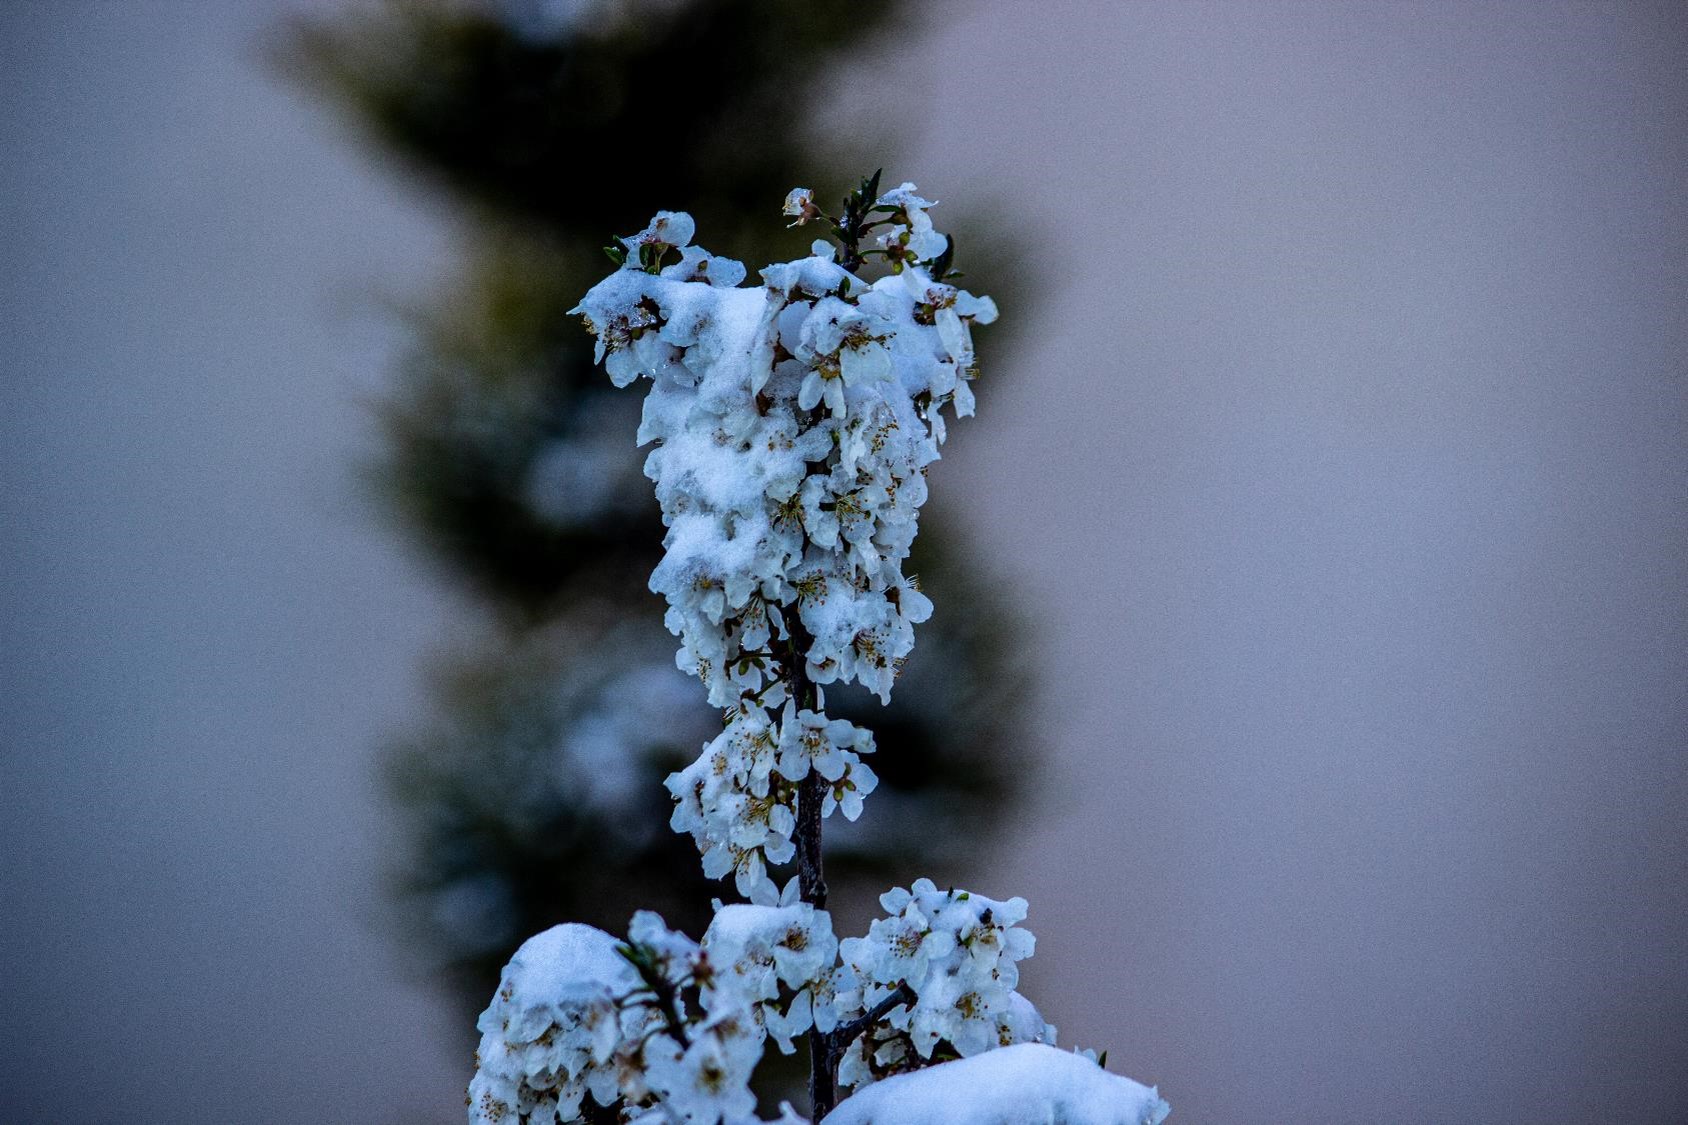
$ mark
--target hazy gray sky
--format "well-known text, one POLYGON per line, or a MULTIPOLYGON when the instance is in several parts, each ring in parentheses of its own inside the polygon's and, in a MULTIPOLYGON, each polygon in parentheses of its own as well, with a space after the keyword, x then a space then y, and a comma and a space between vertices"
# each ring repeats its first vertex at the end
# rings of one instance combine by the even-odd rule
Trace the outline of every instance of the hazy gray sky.
MULTIPOLYGON (((1033 235, 1026 269, 1051 283, 1007 360, 932 476, 936 501, 971 524, 982 557, 1020 586, 1048 681, 1041 797, 973 880, 987 894, 1028 896, 1040 948, 1026 984, 1068 1041, 1109 1048, 1114 1066, 1163 1087, 1180 1122, 1674 1122, 1688 1116, 1688 660, 1688 440, 1688 83, 1684 28, 1671 5, 999 3, 945 3, 942 30, 844 74, 821 126, 856 134, 888 114, 903 135, 886 168, 957 204, 992 202, 1033 235)), ((422 198, 264 71, 255 40, 280 9, 231 3, 14 5, 0 15, 0 561, 0 895, 0 1101, 25 1122, 456 1120, 467 1063, 373 921, 385 833, 369 770, 377 735, 416 708, 415 657, 460 617, 359 505, 351 473, 393 343, 364 294, 445 270, 450 239, 422 198)))
POLYGON ((395 949, 376 931, 378 865, 387 841, 370 758, 379 734, 415 711, 412 656, 446 627, 446 608, 359 503, 352 466, 371 436, 366 406, 392 348, 366 293, 444 267, 441 232, 320 115, 266 73, 255 38, 277 10, 241 4, 81 4, 9 7, 0 19, 0 333, 0 543, 7 580, 0 589, 0 845, 2 849, 0 1118, 27 1123, 416 1121, 418 1108, 459 1106, 468 1060, 447 1043, 430 998, 402 983, 395 949))
POLYGON ((1050 234, 1039 267, 1066 284, 1042 306, 1001 389, 980 387, 982 427, 959 437, 932 488, 970 518, 985 553, 1016 570, 1045 630, 1051 725, 1063 752, 1045 779, 1051 818, 1031 822, 981 888, 1029 894, 1041 943, 1029 984, 1076 1041, 1111 1046, 1122 1067, 1163 1084, 1184 1122, 1688 1120, 1688 728, 1684 672, 1688 418, 1688 89, 1684 28, 1657 8, 1600 4, 1002 4, 972 16, 881 72, 930 76, 907 120, 919 179, 985 184, 1050 234))

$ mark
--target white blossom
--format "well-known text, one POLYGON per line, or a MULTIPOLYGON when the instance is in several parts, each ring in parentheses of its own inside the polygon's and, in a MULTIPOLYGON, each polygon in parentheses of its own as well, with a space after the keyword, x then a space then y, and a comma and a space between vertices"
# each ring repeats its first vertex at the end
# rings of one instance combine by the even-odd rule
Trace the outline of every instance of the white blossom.
POLYGON ((709 1125, 754 1120, 755 1098, 747 1082, 761 1056, 762 1038, 738 1011, 695 1025, 691 1043, 683 1049, 669 1039, 647 1049, 647 1081, 652 1093, 660 1099, 666 1115, 674 1115, 690 1125, 709 1125))
POLYGON ((813 201, 813 192, 806 188, 794 188, 787 196, 783 205, 783 214, 793 217, 794 221, 787 226, 800 226, 815 218, 819 217, 820 213, 813 201))
POLYGON ((682 247, 689 245, 695 233, 695 223, 689 214, 682 212, 659 211, 646 228, 637 234, 620 240, 621 244, 636 257, 640 248, 644 245, 682 247))
POLYGON ((876 204, 895 210, 900 220, 876 240, 894 263, 928 261, 938 258, 948 246, 948 239, 934 229, 927 210, 936 205, 936 201, 927 201, 915 194, 915 185, 907 182, 879 196, 876 204))

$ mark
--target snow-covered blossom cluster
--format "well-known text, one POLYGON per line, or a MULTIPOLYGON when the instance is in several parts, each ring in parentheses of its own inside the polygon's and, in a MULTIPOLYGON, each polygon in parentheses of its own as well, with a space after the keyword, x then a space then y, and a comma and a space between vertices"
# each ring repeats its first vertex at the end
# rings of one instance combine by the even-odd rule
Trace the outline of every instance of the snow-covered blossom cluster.
POLYGON ((646 461, 669 531, 652 586, 669 600, 668 626, 684 640, 681 661, 709 685, 711 702, 726 708, 762 689, 771 640, 790 640, 780 608, 796 606, 808 643, 803 651, 813 683, 861 682, 886 699, 898 665, 912 647, 912 626, 930 614, 930 604, 901 573, 926 493, 923 472, 946 435, 940 408, 950 403, 958 417, 973 413, 971 324, 995 320, 995 304, 935 280, 906 244, 942 249, 922 200, 906 185, 880 198, 901 219, 885 237, 905 255, 893 273, 870 285, 841 266, 828 243, 816 242, 810 257, 765 268, 762 286, 739 287, 745 267, 689 245, 695 227, 688 215, 665 212, 623 243, 624 266, 591 290, 578 308, 597 337, 597 354, 617 387, 644 375, 652 380, 638 441, 658 444, 646 461), (675 249, 680 261, 654 269, 675 249))
MULTIPOLYGON (((674 829, 693 835, 710 877, 733 875, 748 903, 720 905, 700 942, 668 930, 654 913, 634 916, 626 943, 584 926, 559 926, 522 946, 479 1025, 484 1037, 469 1100, 473 1125, 613 1120, 630 1124, 743 1125, 758 1121, 749 1079, 769 1040, 786 1054, 806 1034, 817 1117, 832 1109, 837 1089, 905 1082, 938 1063, 970 1064, 997 1048, 1021 1048, 1013 1063, 1036 1078, 997 1120, 1053 1120, 1063 1089, 1102 1091, 1074 1121, 1157 1125, 1166 1107, 1136 1083, 1109 1085, 1094 1059, 1050 1051, 1056 1032, 1017 990, 1019 962, 1034 951, 1023 898, 1001 901, 920 880, 881 896, 886 914, 862 937, 837 940, 825 907, 818 824, 836 808, 853 821, 878 780, 863 759, 875 749, 870 732, 825 714, 823 684, 859 682, 885 700, 931 604, 903 571, 926 492, 924 475, 946 433, 941 408, 972 414, 972 324, 994 320, 995 306, 947 284, 950 245, 909 183, 880 195, 875 175, 830 219, 801 188, 785 201, 795 226, 827 218, 843 253, 817 241, 810 256, 761 270, 762 285, 744 287, 745 267, 692 246, 693 220, 668 211, 611 250, 620 267, 580 303, 613 383, 652 380, 639 433, 668 533, 650 585, 668 600, 667 626, 682 639, 677 665, 701 678, 726 722, 692 765, 670 776, 674 829), (801 853, 802 871, 778 892, 768 869, 801 853), (870 255, 888 271, 870 284, 856 273, 870 255)), ((876 1111, 862 1119, 886 1125, 928 1118, 876 1111)), ((801 1121, 784 1106, 782 1125, 801 1121)))
POLYGON ((940 891, 927 879, 881 896, 889 917, 874 922, 867 937, 837 941, 827 913, 799 900, 793 879, 776 905, 721 905, 700 943, 667 929, 655 913, 636 913, 624 943, 593 927, 566 923, 528 940, 507 966, 496 997, 479 1020, 478 1072, 470 1088, 470 1120, 477 1125, 548 1125, 580 1119, 585 1101, 618 1109, 624 1122, 682 1121, 707 1125, 757 1122, 749 1081, 770 1037, 783 1053, 813 1027, 826 1034, 851 1024, 856 1035, 839 1072, 842 1085, 860 1087, 952 1055, 968 1057, 1000 1045, 1054 1042, 1055 1031, 1015 989, 1018 961, 1032 954, 1033 938, 1016 924, 1026 916, 1024 899, 1000 902, 959 890, 940 891))
POLYGON ((583 1099, 589 1095, 600 1105, 612 1104, 620 1094, 616 1053, 626 1042, 640 1040, 657 1018, 647 1010, 622 1011, 620 1001, 641 986, 636 970, 618 954, 616 939, 590 926, 565 923, 527 940, 505 968, 496 995, 477 1023, 482 1037, 476 1056, 477 1071, 468 1090, 469 1120, 477 1125, 551 1124, 578 1120, 583 1099))
POLYGON ((840 945, 844 963, 860 996, 859 1006, 869 1009, 904 987, 915 1002, 892 1009, 884 1022, 853 1042, 843 1055, 839 1076, 841 1085, 861 1086, 888 1075, 924 1066, 941 1043, 965 1058, 995 1047, 1027 1042, 1054 1043, 1056 1031, 1016 989, 1019 961, 1033 954, 1034 935, 1017 926, 1026 917, 1027 901, 1016 897, 1003 902, 961 890, 939 890, 930 880, 920 879, 908 891, 897 887, 879 899, 889 916, 873 922, 867 937, 847 939, 840 945))
MULTIPOLYGON (((657 444, 645 461, 667 525, 663 555, 650 584, 668 600, 667 624, 682 640, 678 663, 704 680, 712 703, 730 711, 729 723, 693 766, 669 779, 678 804, 672 826, 694 835, 712 878, 734 872, 740 893, 763 903, 774 896, 766 867, 791 858, 797 784, 814 769, 829 785, 828 813, 837 806, 852 820, 877 780, 860 758, 873 748, 868 732, 825 716, 823 699, 795 699, 777 669, 801 660, 807 684, 861 683, 885 700, 931 604, 903 570, 926 494, 925 473, 945 436, 944 406, 961 417, 973 413, 971 325, 995 319, 995 305, 935 278, 931 269, 949 244, 932 226, 926 201, 907 183, 873 201, 883 216, 877 242, 892 272, 869 284, 844 267, 829 244, 816 241, 809 257, 764 268, 760 286, 743 287, 744 266, 691 245, 695 225, 686 214, 665 212, 617 248, 622 265, 580 303, 611 381, 622 387, 643 376, 652 380, 637 440, 657 444)), ((800 218, 816 211, 810 198, 795 192, 786 209, 800 218)))
MULTIPOLYGON (((749 1123, 759 1121, 748 1082, 770 1036, 788 1053, 794 1038, 834 1012, 829 986, 838 948, 827 914, 789 896, 783 906, 732 905, 721 909, 700 943, 668 929, 653 912, 636 913, 624 943, 595 928, 576 924, 559 925, 527 941, 507 966, 497 994, 478 1022, 482 1038, 469 1095, 470 1121, 476 1125, 544 1125, 581 1120, 587 1099, 627 1122, 749 1123), (816 1008, 813 996, 823 986, 829 1000, 816 1008)), ((794 1124, 800 1120, 788 1111, 779 1119, 794 1124)))

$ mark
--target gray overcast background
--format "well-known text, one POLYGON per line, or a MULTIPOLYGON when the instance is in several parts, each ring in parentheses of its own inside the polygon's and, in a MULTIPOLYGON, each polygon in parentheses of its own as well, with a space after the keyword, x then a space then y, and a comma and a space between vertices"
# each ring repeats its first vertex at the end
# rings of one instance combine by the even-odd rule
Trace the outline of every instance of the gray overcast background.
MULTIPOLYGON (((1688 660, 1688 392, 1688 37, 1676 5, 947 3, 941 28, 840 75, 818 126, 857 136, 889 117, 901 137, 885 164, 944 199, 996 201, 1028 229, 1047 288, 1005 369, 934 474, 934 495, 973 525, 980 550, 1021 588, 1047 684, 1039 800, 975 876, 981 891, 1028 896, 1040 945, 1026 984, 1070 1042, 1111 1048, 1114 1067, 1162 1085, 1181 1123, 1688 1121, 1688 660)), ((468 1060, 379 927, 378 872, 387 832, 370 775, 374 742, 418 705, 415 657, 467 621, 359 502, 350 466, 372 439, 367 407, 396 345, 375 299, 450 268, 450 232, 427 199, 266 70, 257 47, 284 5, 13 3, 0 10, 0 848, 0 1117, 21 1122, 405 1122, 457 1120, 468 1060)))

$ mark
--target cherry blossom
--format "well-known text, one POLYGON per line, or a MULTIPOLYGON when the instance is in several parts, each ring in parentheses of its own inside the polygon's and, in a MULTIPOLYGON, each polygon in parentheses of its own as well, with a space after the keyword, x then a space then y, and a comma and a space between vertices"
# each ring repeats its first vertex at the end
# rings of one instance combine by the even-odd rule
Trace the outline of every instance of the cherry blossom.
MULTIPOLYGON (((596 356, 617 388, 649 380, 637 435, 667 530, 650 586, 666 600, 666 625, 681 641, 675 664, 701 681, 724 723, 693 763, 669 776, 673 829, 694 838, 706 876, 732 879, 746 903, 720 904, 700 940, 672 931, 651 912, 635 914, 624 942, 589 927, 564 924, 528 940, 511 961, 479 1025, 483 1037, 469 1097, 472 1124, 582 1121, 590 1100, 626 1123, 745 1125, 758 1120, 749 1081, 769 1042, 787 1054, 808 1035, 821 1111, 829 1110, 834 1082, 857 1089, 1018 1045, 1054 1043, 1055 1030, 1018 990, 1018 964, 1034 951, 1024 898, 994 899, 921 879, 880 897, 885 914, 862 937, 836 938, 819 876, 819 822, 836 810, 853 821, 876 786, 871 732, 825 713, 826 687, 854 682, 886 701, 932 605, 905 568, 927 492, 925 475, 946 437, 946 420, 974 413, 972 327, 995 320, 996 305, 946 281, 952 248, 911 183, 879 194, 876 175, 829 217, 806 188, 792 191, 782 209, 798 225, 825 220, 842 248, 816 241, 809 256, 767 267, 747 286, 744 265, 694 246, 691 216, 667 211, 610 249, 619 266, 576 307, 597 339, 596 356), (778 886, 773 872, 807 848, 801 875, 778 886), (862 264, 875 256, 884 268, 870 281, 862 264)), ((1158 1120, 1165 1103, 1144 1101, 1136 1084, 1105 1084, 1139 1121, 1158 1120)), ((1049 1074, 1095 1063, 1054 1052, 1015 1057, 1049 1074)), ((786 1105, 779 1125, 802 1121, 786 1105)))

